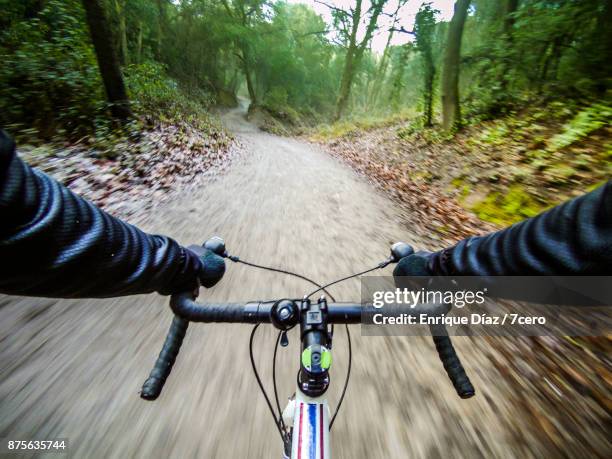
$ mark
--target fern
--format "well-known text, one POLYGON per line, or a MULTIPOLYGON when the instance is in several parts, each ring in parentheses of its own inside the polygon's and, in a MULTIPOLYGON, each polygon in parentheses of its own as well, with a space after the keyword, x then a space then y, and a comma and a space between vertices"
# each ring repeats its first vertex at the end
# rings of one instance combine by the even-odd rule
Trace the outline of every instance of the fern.
POLYGON ((606 104, 601 103, 592 105, 582 110, 571 120, 563 126, 563 130, 551 138, 548 143, 550 151, 557 151, 571 145, 575 142, 586 137, 591 133, 609 124, 612 117, 612 107, 606 104))

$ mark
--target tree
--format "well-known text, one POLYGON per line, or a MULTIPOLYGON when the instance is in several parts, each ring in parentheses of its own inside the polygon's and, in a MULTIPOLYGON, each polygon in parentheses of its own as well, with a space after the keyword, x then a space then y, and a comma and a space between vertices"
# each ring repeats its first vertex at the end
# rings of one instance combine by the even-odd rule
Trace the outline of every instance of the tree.
POLYGON ((33 0, 26 3, 25 7, 24 16, 26 19, 30 19, 35 18, 38 14, 43 8, 46 0, 33 0))
POLYGON ((391 45, 394 33, 399 30, 394 27, 399 21, 398 15, 402 7, 406 4, 408 0, 399 0, 392 16, 392 26, 389 32, 384 50, 378 67, 374 76, 374 83, 373 88, 369 93, 369 98, 366 104, 371 107, 376 105, 377 100, 382 88, 385 76, 388 68, 391 49, 391 45))
POLYGON ((132 115, 127 94, 116 51, 113 45, 113 40, 106 14, 100 0, 83 0, 86 17, 97 58, 99 69, 104 85, 108 101, 111 105, 110 109, 114 118, 124 122, 128 120, 132 115))
POLYGON ((454 6, 454 13, 448 29, 442 76, 442 102, 443 124, 444 129, 449 131, 461 125, 461 116, 458 85, 459 81, 461 41, 465 22, 467 15, 470 0, 457 0, 454 6))
POLYGON ((414 51, 414 47, 411 43, 407 43, 396 49, 398 55, 397 58, 397 63, 394 67, 389 98, 393 111, 397 111, 400 107, 400 100, 403 88, 403 82, 406 64, 409 58, 410 54, 414 51))
MULTIPOLYGON (((510 50, 514 47, 513 36, 513 30, 515 21, 514 18, 514 14, 518 7, 518 0, 506 0, 503 4, 503 33, 506 44, 506 49, 510 50)), ((504 58, 500 66, 499 67, 501 72, 499 77, 500 79, 500 91, 505 97, 507 90, 511 74, 509 71, 509 60, 507 56, 503 56, 504 58)))
MULTIPOLYGON (((436 73, 436 69, 434 59, 434 48, 436 32, 436 22, 435 17, 439 10, 433 9, 430 3, 423 3, 420 8, 415 18, 414 28, 412 31, 406 30, 403 26, 398 29, 393 28, 392 31, 397 31, 415 36, 416 51, 417 49, 421 56, 423 72, 423 125, 429 128, 432 124, 434 82, 436 73)), ((401 85, 401 79, 403 75, 403 68, 394 82, 392 94, 397 95, 392 97, 392 102, 396 102, 399 94, 398 89, 401 85)), ((409 54, 407 51, 402 55, 405 61, 399 61, 402 67, 409 54)))
POLYGON ((345 60, 342 75, 334 120, 339 120, 343 115, 347 107, 355 74, 360 64, 365 50, 368 45, 377 26, 378 19, 387 0, 372 0, 369 7, 364 11, 363 0, 356 0, 354 8, 347 10, 316 0, 320 3, 330 8, 334 19, 334 24, 338 29, 342 43, 346 48, 345 60), (361 40, 358 39, 359 25, 365 20, 365 33, 361 40))
POLYGON ((164 39, 167 32, 167 0, 156 0, 157 11, 156 32, 156 41, 155 54, 158 60, 162 60, 162 44, 164 39))
POLYGON ((432 125, 432 106, 434 81, 436 72, 433 54, 433 47, 436 23, 435 16, 440 11, 432 9, 431 3, 426 3, 421 6, 415 18, 414 34, 416 39, 416 46, 421 55, 423 62, 423 70, 424 74, 423 81, 423 118, 424 126, 428 127, 432 125))
POLYGON ((126 20, 126 0, 114 0, 114 6, 116 19, 117 29, 116 39, 118 43, 117 42, 116 48, 119 52, 119 60, 121 65, 125 65, 129 63, 129 59, 127 39, 126 20))
POLYGON ((252 49, 259 37, 253 27, 264 18, 263 8, 267 0, 237 0, 230 3, 226 0, 221 0, 226 12, 230 19, 234 24, 231 32, 234 44, 237 49, 236 56, 239 60, 244 75, 249 96, 252 106, 256 106, 259 102, 254 78, 254 61, 252 49))

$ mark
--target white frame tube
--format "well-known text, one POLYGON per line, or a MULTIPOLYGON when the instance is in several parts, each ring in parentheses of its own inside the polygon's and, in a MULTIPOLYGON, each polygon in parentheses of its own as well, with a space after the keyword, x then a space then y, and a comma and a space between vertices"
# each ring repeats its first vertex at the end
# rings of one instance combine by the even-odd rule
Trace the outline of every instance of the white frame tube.
POLYGON ((293 426, 291 459, 330 459, 331 453, 329 430, 330 412, 327 400, 323 397, 311 398, 302 393, 298 389, 296 392, 296 397, 294 401, 293 426))

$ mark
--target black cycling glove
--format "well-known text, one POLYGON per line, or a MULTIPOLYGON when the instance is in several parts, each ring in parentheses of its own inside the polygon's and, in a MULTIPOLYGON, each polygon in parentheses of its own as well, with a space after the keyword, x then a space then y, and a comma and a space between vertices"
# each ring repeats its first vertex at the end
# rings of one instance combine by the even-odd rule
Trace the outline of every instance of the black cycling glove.
POLYGON ((413 276, 433 276, 434 274, 431 269, 430 266, 432 259, 433 253, 425 251, 420 251, 405 257, 400 260, 394 269, 393 273, 394 277, 413 276))

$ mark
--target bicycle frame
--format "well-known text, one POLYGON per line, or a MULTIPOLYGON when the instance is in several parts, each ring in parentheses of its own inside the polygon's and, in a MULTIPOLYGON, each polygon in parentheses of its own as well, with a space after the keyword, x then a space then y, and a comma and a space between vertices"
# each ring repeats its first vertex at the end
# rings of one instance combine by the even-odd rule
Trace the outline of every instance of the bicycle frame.
MULTIPOLYGON (((287 425, 292 428, 291 459, 329 459, 331 455, 330 436, 329 432, 330 412, 327 399, 323 397, 309 397, 301 392, 298 387, 295 398, 289 402, 283 413, 283 417, 287 425)), ((286 455, 282 455, 284 459, 289 459, 286 455)))

